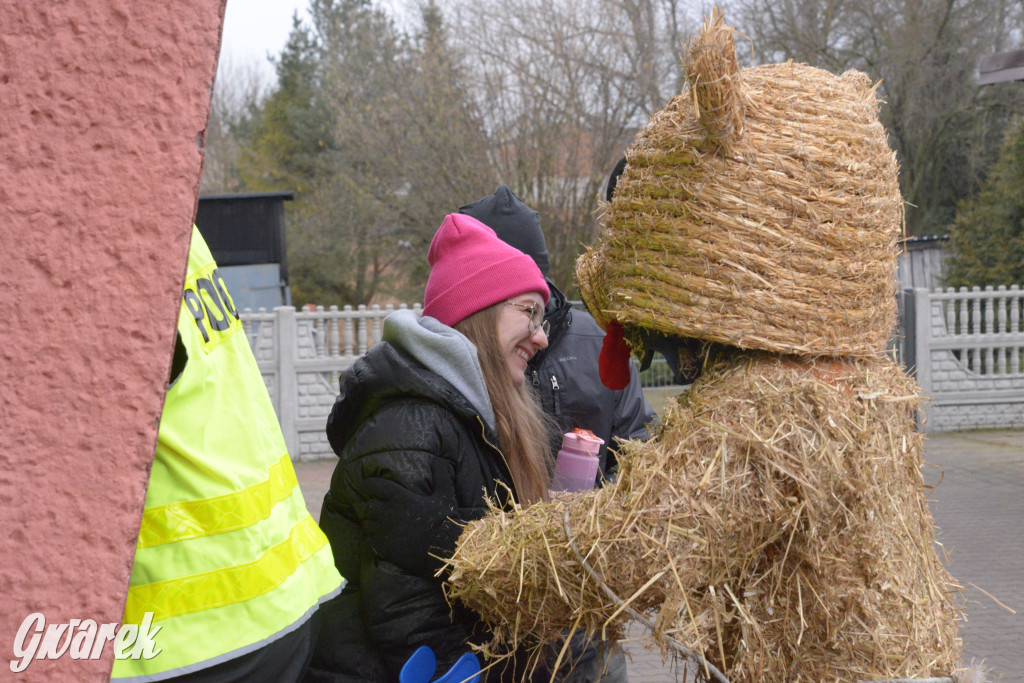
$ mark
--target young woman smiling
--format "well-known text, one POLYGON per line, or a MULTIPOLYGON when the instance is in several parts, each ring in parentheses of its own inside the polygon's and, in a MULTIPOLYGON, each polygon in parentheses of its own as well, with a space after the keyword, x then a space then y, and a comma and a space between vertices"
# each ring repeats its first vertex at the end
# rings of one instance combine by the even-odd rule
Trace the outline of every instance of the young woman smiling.
MULTIPOLYGON (((547 497, 550 458, 545 419, 523 380, 527 361, 547 344, 544 308, 550 292, 533 259, 500 240, 491 229, 468 215, 447 215, 432 241, 428 255, 431 270, 424 294, 423 316, 402 309, 385 319, 382 340, 341 376, 341 391, 328 421, 327 436, 339 458, 319 523, 330 541, 338 569, 348 582, 341 595, 321 608, 322 622, 309 680, 396 682, 402 665, 417 648, 426 644, 435 652, 439 674, 448 670, 471 646, 489 639, 485 628, 476 615, 458 604, 449 606, 435 572, 452 552, 464 524, 485 514, 487 497, 502 504, 535 502, 547 497)), ((530 681, 521 670, 500 665, 484 672, 481 681, 530 681)), ((549 673, 537 670, 534 680, 548 680, 549 673)))

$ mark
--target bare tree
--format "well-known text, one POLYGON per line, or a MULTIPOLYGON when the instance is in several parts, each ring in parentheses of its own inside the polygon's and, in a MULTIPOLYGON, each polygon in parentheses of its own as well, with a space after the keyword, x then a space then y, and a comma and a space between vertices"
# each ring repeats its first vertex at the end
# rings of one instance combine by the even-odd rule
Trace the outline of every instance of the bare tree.
POLYGON ((839 73, 853 67, 880 81, 879 93, 885 103, 880 114, 901 163, 901 187, 908 205, 907 230, 911 235, 943 231, 954 215, 957 201, 975 191, 985 168, 993 162, 1009 115, 1023 103, 1020 94, 1006 88, 980 89, 975 75, 979 58, 1004 48, 1009 40, 1020 40, 1021 4, 1016 0, 732 0, 730 21, 753 39, 755 62, 773 62, 791 58, 839 73))
POLYGON ((246 142, 245 138, 251 126, 254 113, 269 90, 269 85, 256 63, 236 64, 229 57, 221 60, 213 92, 206 138, 204 167, 199 189, 204 194, 237 192, 242 189, 242 182, 238 172, 237 164, 240 151, 246 142))
MULTIPOLYGON (((297 200, 289 207, 290 255, 295 299, 347 303, 419 296, 424 278, 426 245, 444 214, 507 183, 539 211, 552 257, 552 278, 572 295, 575 259, 595 236, 597 199, 611 167, 649 117, 685 87, 679 59, 692 27, 698 26, 706 10, 678 0, 522 0, 512 8, 498 0, 448 0, 443 14, 434 0, 393 0, 404 26, 372 0, 310 0, 310 26, 296 21, 289 43, 277 60, 278 84, 263 98, 261 85, 241 76, 219 79, 210 129, 204 191, 293 189, 297 200)), ((974 74, 978 58, 1020 43, 1021 0, 725 0, 728 21, 751 40, 738 42, 740 58, 750 64, 795 59, 837 72, 858 67, 880 82, 883 118, 900 159, 909 233, 939 231, 951 220, 957 201, 973 192, 996 155, 1006 121, 1023 106, 1024 92, 1015 84, 978 88, 974 74)))
POLYGON ((638 128, 673 95, 679 92, 682 80, 678 62, 685 27, 696 20, 686 17, 678 0, 524 0, 512 11, 499 0, 455 0, 450 7, 467 65, 467 75, 491 140, 491 159, 499 177, 539 211, 552 257, 552 278, 561 286, 573 291, 574 263, 584 245, 595 237, 597 196, 615 160, 622 154, 638 128))

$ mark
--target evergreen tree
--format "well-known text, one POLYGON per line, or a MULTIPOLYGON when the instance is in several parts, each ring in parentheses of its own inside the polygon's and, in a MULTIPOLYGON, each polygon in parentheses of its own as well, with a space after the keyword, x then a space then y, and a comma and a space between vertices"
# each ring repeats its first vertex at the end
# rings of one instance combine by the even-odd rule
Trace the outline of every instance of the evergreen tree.
POLYGON ((254 115, 255 123, 247 145, 239 154, 239 174, 246 189, 250 191, 288 190, 302 194, 322 169, 321 156, 336 146, 331 136, 329 117, 317 95, 320 84, 319 68, 320 46, 310 30, 302 24, 296 14, 293 18, 293 27, 281 56, 276 61, 277 86, 254 115))
POLYGON ((427 273, 426 255, 430 240, 445 215, 456 211, 459 206, 493 192, 498 184, 491 157, 491 144, 474 100, 467 90, 460 57, 452 47, 442 15, 433 0, 421 6, 421 28, 408 42, 404 67, 394 73, 395 82, 401 84, 391 129, 381 142, 390 145, 390 154, 398 159, 405 183, 398 207, 400 215, 398 222, 414 256, 406 265, 407 282, 402 289, 408 298, 416 299, 421 296, 427 273))
POLYGON ((960 204, 955 220, 950 229, 951 255, 947 264, 946 284, 950 286, 975 286, 1024 284, 1024 119, 1020 119, 1010 128, 997 161, 989 173, 988 182, 976 196, 960 204))
POLYGON ((366 304, 384 300, 414 301, 422 295, 428 242, 445 214, 455 211, 458 206, 493 191, 495 185, 488 163, 488 143, 470 98, 463 91, 458 57, 450 50, 440 12, 431 1, 422 8, 422 28, 412 36, 402 34, 387 14, 367 0, 310 0, 310 28, 296 21, 288 44, 277 63, 279 86, 264 102, 254 138, 240 161, 247 190, 295 190, 297 199, 288 207, 288 256, 293 298, 296 303, 366 304))

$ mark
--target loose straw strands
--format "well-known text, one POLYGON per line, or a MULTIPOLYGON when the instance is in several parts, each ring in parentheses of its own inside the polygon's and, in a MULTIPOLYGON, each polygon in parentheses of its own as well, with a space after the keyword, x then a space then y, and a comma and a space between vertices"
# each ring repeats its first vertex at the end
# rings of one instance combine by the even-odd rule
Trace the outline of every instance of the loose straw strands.
POLYGON ((888 359, 815 361, 755 354, 719 359, 693 386, 687 401, 669 406, 655 442, 626 444, 620 452, 620 478, 609 488, 508 512, 498 511, 468 526, 450 563, 449 597, 470 606, 492 624, 498 643, 553 639, 572 626, 599 638, 620 636, 634 609, 654 625, 653 640, 667 652, 676 651, 670 639, 708 660, 732 681, 848 681, 945 675, 954 671, 961 646, 956 634, 960 613, 951 596, 959 590, 938 559, 919 466, 921 438, 913 426, 917 403, 913 382, 888 359))

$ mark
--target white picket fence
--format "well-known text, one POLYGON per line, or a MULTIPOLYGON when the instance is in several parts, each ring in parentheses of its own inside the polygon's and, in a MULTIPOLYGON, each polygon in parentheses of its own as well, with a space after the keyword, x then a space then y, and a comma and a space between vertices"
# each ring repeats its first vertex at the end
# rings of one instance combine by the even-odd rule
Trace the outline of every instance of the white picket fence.
POLYGON ((922 392, 929 396, 925 429, 931 432, 965 429, 1024 427, 1024 294, 1019 285, 981 288, 913 289, 904 299, 906 310, 904 362, 914 372, 922 392))

